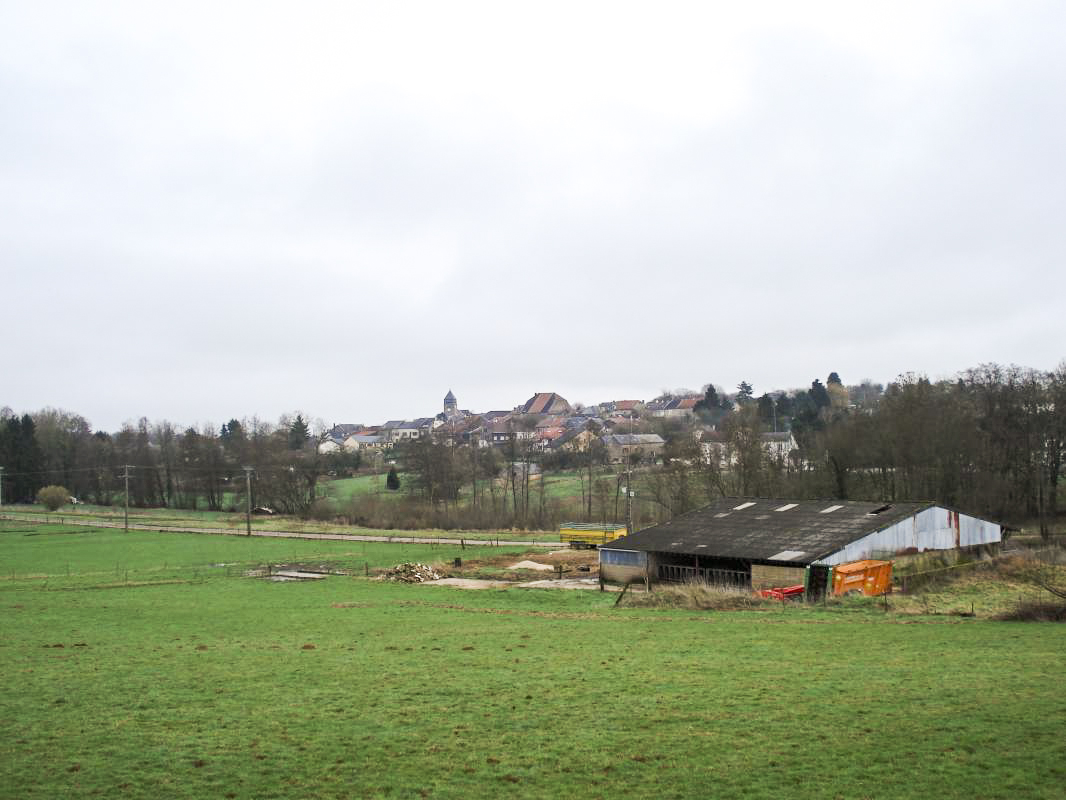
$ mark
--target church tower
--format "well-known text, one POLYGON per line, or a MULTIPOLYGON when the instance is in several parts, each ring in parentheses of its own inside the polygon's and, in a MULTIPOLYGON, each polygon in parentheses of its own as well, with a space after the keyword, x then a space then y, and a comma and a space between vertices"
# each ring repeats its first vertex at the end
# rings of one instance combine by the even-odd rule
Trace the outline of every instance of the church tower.
POLYGON ((450 389, 444 399, 444 412, 445 416, 451 416, 457 412, 457 400, 450 389))

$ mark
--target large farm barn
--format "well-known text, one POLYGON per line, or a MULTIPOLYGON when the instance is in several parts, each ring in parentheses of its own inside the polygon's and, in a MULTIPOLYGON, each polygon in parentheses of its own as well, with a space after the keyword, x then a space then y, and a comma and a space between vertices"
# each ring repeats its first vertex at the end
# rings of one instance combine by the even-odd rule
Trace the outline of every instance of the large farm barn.
POLYGON ((791 500, 756 498, 723 498, 710 505, 600 546, 600 574, 604 580, 626 583, 636 581, 687 582, 697 581, 734 585, 756 589, 807 583, 814 592, 824 588, 830 567, 863 559, 888 558, 904 553, 971 548, 999 544, 1002 533, 998 524, 929 503, 880 503, 855 501, 791 500))

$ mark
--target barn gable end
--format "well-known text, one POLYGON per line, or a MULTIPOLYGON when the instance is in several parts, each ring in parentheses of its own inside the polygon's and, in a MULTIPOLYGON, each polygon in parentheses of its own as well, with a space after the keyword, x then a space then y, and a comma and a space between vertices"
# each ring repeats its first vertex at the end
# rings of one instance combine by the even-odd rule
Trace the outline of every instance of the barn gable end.
POLYGON ((934 506, 920 511, 912 517, 871 533, 847 545, 842 549, 815 562, 831 566, 871 558, 888 557, 905 551, 946 550, 999 543, 1002 535, 1000 525, 938 506, 934 506))

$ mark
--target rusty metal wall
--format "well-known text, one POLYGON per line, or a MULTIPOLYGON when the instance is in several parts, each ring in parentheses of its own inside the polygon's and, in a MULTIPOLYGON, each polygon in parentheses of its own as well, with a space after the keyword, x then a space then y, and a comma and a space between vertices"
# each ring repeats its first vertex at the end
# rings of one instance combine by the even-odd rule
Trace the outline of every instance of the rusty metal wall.
POLYGON ((998 524, 960 514, 940 507, 932 507, 883 530, 871 534, 848 545, 842 550, 818 561, 819 564, 834 565, 906 551, 945 550, 1001 542, 1001 529, 998 524))

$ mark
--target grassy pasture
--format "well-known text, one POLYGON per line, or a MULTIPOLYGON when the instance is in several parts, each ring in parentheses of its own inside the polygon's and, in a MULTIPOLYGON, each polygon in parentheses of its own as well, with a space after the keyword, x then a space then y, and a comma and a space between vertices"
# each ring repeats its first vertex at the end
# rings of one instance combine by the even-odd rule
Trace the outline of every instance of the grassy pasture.
POLYGON ((399 543, 356 542, 190 534, 162 534, 153 532, 52 525, 32 525, 0 521, 0 580, 20 585, 21 579, 34 579, 80 583, 125 581, 140 582, 181 578, 198 580, 241 573, 243 569, 268 563, 327 562, 341 568, 354 569, 384 567, 403 561, 435 562, 448 561, 457 556, 473 559, 510 552, 507 548, 399 543))
POLYGON ((354 498, 371 494, 377 494, 390 500, 401 497, 406 495, 405 488, 410 477, 405 473, 400 472, 401 489, 396 491, 390 491, 386 489, 386 474, 364 474, 349 478, 338 478, 322 481, 321 486, 327 496, 342 503, 354 498))
POLYGON ((870 604, 728 613, 613 608, 615 595, 576 591, 463 591, 439 587, 391 585, 338 575, 319 582, 280 584, 232 576, 206 565, 232 561, 323 559, 388 564, 416 557, 414 547, 352 543, 52 529, 8 523, 0 531, 0 663, 7 685, 0 701, 0 797, 291 798, 320 797, 526 797, 1059 798, 1066 783, 1066 699, 1061 690, 1066 627, 927 616, 887 617, 870 604), (120 558, 130 571, 130 587, 106 574, 120 558), (188 577, 190 569, 200 576, 191 583, 150 582, 154 576, 188 577))
MULTIPOLYGON (((339 478, 323 481, 321 485, 327 495, 341 501, 354 497, 370 494, 379 494, 385 497, 393 498, 405 496, 408 483, 414 477, 402 471, 399 475, 401 482, 401 489, 395 492, 387 491, 385 487, 386 474, 365 474, 350 478, 339 478)), ((569 470, 558 472, 552 472, 537 478, 531 482, 530 491, 533 496, 540 496, 540 481, 544 479, 545 495, 552 498, 581 500, 582 492, 582 481, 585 476, 582 470, 569 470)), ((616 477, 613 473, 606 473, 602 467, 597 467, 593 480, 603 478, 612 480, 616 477)), ((510 491, 510 484, 501 479, 497 490, 507 493, 510 491)), ((479 490, 487 495, 489 491, 489 481, 479 481, 479 490)), ((466 484, 462 488, 465 499, 469 499, 470 486, 466 484)))
MULTIPOLYGON (((426 530, 420 531, 372 528, 305 521, 286 516, 252 516, 252 530, 306 533, 327 533, 414 538, 444 538, 472 540, 558 541, 558 533, 500 530, 465 531, 459 530, 426 530)), ((129 509, 129 520, 131 525, 166 527, 187 527, 217 529, 221 532, 244 531, 246 524, 245 513, 199 511, 172 509, 129 509)), ((66 509, 53 513, 44 511, 40 506, 6 505, 2 508, 8 513, 31 514, 36 518, 59 524, 72 520, 122 525, 124 516, 122 508, 80 505, 76 509, 66 509)))

